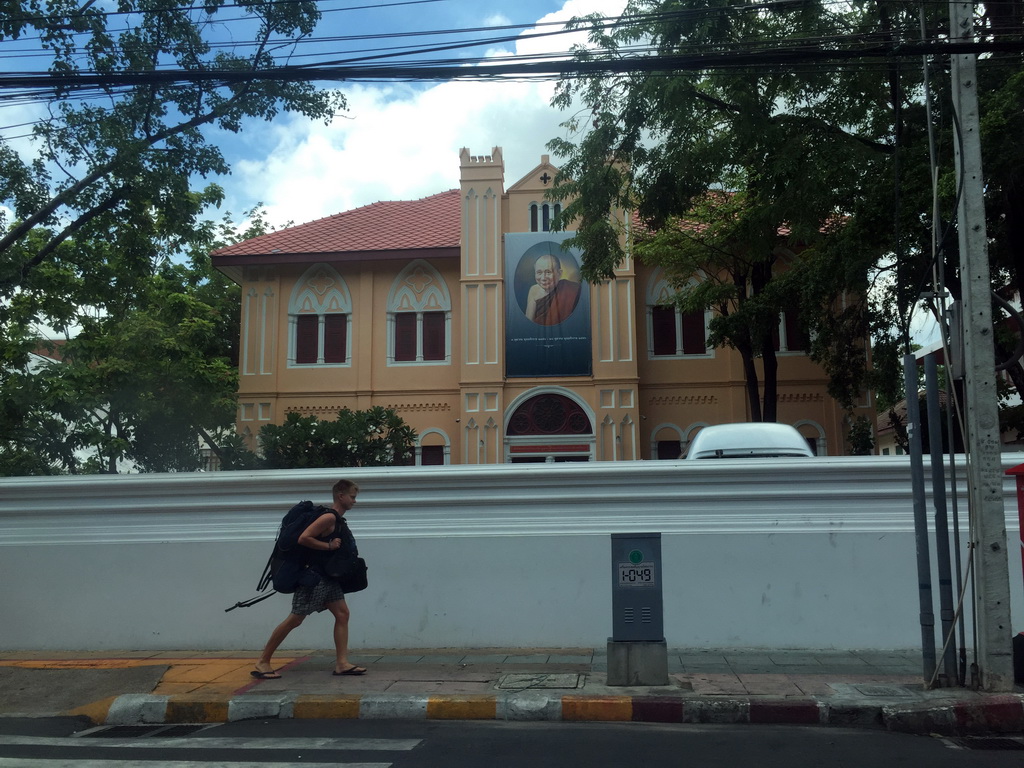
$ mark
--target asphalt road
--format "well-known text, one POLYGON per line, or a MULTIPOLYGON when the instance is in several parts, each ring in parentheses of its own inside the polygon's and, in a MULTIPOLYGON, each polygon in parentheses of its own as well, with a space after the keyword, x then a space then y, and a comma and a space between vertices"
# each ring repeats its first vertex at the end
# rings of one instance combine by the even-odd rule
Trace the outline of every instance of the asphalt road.
POLYGON ((127 729, 93 728, 83 721, 70 718, 0 718, 0 768, 126 768, 132 764, 160 768, 208 765, 242 768, 246 766, 359 766, 363 768, 555 768, 582 766, 589 768, 634 768, 686 766, 733 768, 739 764, 767 768, 901 768, 919 766, 934 768, 1021 768, 1024 764, 1024 736, 961 741, 866 730, 789 726, 720 726, 594 723, 525 723, 343 720, 335 721, 295 720, 252 721, 168 730, 169 726, 127 729))

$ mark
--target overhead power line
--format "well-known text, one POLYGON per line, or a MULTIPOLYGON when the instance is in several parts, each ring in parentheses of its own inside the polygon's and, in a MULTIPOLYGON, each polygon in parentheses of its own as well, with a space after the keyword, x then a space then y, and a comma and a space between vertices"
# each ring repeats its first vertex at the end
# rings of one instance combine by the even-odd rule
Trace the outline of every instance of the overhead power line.
POLYGON ((113 73, 83 72, 72 74, 36 73, 11 73, 0 75, 0 91, 19 89, 74 91, 78 89, 200 83, 227 85, 255 81, 316 81, 337 82, 395 80, 412 81, 483 80, 503 78, 553 79, 568 76, 608 75, 635 72, 690 71, 785 67, 813 63, 866 61, 887 62, 909 57, 1024 51, 1024 41, 936 42, 864 45, 846 49, 809 48, 805 47, 748 49, 740 51, 716 51, 678 55, 627 56, 614 59, 574 60, 560 55, 551 60, 516 61, 505 63, 491 59, 481 59, 469 67, 464 60, 393 64, 341 63, 330 66, 283 66, 249 71, 208 69, 198 70, 171 69, 113 73))
MULTIPOLYGON (((145 13, 178 13, 201 12, 212 16, 206 4, 194 5, 178 5, 173 3, 161 8, 149 8, 144 11, 134 8, 123 10, 114 10, 100 11, 94 8, 64 15, 67 20, 86 18, 92 16, 107 18, 136 16, 145 13)), ((383 8, 438 3, 446 0, 395 0, 390 2, 355 5, 329 9, 321 9, 321 12, 339 12, 363 10, 379 10, 383 8)), ((51 16, 34 14, 21 16, 8 16, 8 22, 31 24, 50 21, 51 16)), ((247 9, 249 4, 238 2, 225 2, 213 7, 215 11, 227 9, 247 9)), ((295 5, 306 2, 308 0, 276 0, 266 5, 274 6, 295 5)), ((318 3, 323 0, 314 0, 318 3)))

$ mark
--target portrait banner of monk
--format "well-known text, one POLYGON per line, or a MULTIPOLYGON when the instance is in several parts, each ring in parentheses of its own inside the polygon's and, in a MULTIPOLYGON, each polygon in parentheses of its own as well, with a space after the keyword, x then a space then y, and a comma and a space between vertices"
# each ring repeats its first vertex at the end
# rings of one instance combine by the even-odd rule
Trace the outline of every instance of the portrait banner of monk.
POLYGON ((565 247, 564 243, 573 233, 536 232, 505 234, 506 310, 506 376, 561 376, 590 375, 592 369, 589 286, 580 276, 580 255, 578 250, 565 247))

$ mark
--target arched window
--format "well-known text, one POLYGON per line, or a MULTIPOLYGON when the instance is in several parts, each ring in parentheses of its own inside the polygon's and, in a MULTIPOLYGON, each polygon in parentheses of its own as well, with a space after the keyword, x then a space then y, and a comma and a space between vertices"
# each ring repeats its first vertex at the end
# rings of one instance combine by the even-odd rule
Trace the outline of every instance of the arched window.
POLYGON ((538 204, 533 202, 530 206, 530 232, 546 231, 550 231, 552 222, 561 212, 561 207, 560 203, 551 204, 547 203, 538 204))
POLYGON ((512 463, 554 462, 585 462, 594 460, 597 441, 595 433, 593 413, 589 412, 585 404, 577 400, 574 393, 561 387, 525 392, 509 404, 505 424, 505 462, 512 463))
POLYGON ((825 430, 821 426, 818 422, 811 420, 800 420, 793 425, 802 435, 815 455, 828 455, 828 450, 825 430))
POLYGON ((675 460, 680 458, 684 450, 683 432, 675 424, 658 424, 652 431, 652 459, 659 460, 675 460))
POLYGON ((774 350, 778 352, 807 352, 810 348, 810 338, 799 320, 799 310, 793 308, 784 310, 781 314, 779 325, 773 331, 774 350))
POLYGON ((508 436, 543 435, 578 435, 591 434, 593 430, 589 417, 579 405, 566 396, 548 392, 532 398, 516 409, 509 421, 507 432, 508 436))
POLYGON ((421 466, 446 465, 450 463, 450 440, 445 433, 437 429, 427 429, 419 435, 416 450, 416 464, 421 466))
POLYGON ((671 302, 676 292, 659 269, 652 277, 648 287, 647 305, 649 356, 653 358, 675 358, 687 356, 709 356, 711 352, 707 346, 707 330, 710 311, 682 312, 671 302))
POLYGON ((350 364, 351 331, 351 300, 347 286, 339 274, 330 265, 318 264, 310 268, 295 285, 289 304, 289 343, 288 366, 304 366, 345 365, 350 364))
POLYGON ((427 261, 417 260, 408 265, 397 277, 392 287, 388 300, 388 365, 429 364, 448 364, 450 360, 451 301, 447 287, 440 274, 427 261))

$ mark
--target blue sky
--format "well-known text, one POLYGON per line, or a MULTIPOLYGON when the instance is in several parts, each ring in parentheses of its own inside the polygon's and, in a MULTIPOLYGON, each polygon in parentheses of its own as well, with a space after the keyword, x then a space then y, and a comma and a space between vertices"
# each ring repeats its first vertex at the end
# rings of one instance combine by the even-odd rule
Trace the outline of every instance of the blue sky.
MULTIPOLYGON (((273 224, 305 222, 380 200, 415 199, 458 186, 460 148, 467 147, 474 155, 489 154, 494 146, 502 146, 509 185, 538 164, 549 140, 564 133, 558 124, 567 117, 550 107, 553 83, 483 82, 340 84, 350 108, 328 126, 286 114, 269 123, 252 121, 240 135, 218 139, 233 169, 232 175, 217 180, 228 192, 223 208, 237 217, 262 201, 273 224)), ((622 10, 625 0, 586 0, 479 3, 466 0, 444 0, 440 3, 326 14, 316 33, 317 37, 476 27, 558 21, 592 12, 615 17, 622 10)), ((567 50, 572 42, 583 42, 583 35, 545 40, 522 40, 492 49, 489 53, 508 55, 567 50)), ((345 44, 365 48, 367 43, 345 44)))
MULTIPOLYGON (((484 82, 402 83, 317 83, 321 87, 339 89, 348 99, 348 109, 328 125, 286 113, 269 122, 250 120, 239 134, 210 130, 208 136, 219 145, 233 171, 230 175, 206 180, 223 186, 227 195, 220 209, 208 211, 208 218, 218 220, 227 212, 238 223, 245 212, 262 202, 273 226, 305 222, 381 200, 414 199, 457 187, 459 176, 459 150, 465 146, 475 155, 488 154, 495 145, 503 147, 508 185, 537 165, 548 141, 563 134, 558 124, 566 118, 550 106, 554 83, 484 82)), ((289 63, 313 65, 325 61, 377 55, 399 46, 429 47, 451 40, 460 41, 529 34, 537 23, 563 22, 572 17, 596 12, 606 16, 618 16, 626 0, 421 0, 318 0, 323 16, 312 37, 321 42, 300 44, 289 63), (367 40, 343 39, 363 35, 389 35, 511 26, 516 28, 454 35, 367 40)), ((547 38, 514 40, 490 47, 425 54, 426 59, 521 55, 567 51, 572 44, 586 41, 582 33, 547 38)), ((42 101, 7 101, 0 112, 0 132, 27 158, 38 151, 28 136, 32 123, 48 116, 47 106, 42 101)), ((0 70, 46 71, 49 55, 41 55, 32 32, 24 39, 0 41, 0 70)), ((255 23, 242 21, 243 11, 227 8, 209 38, 223 45, 239 44, 249 54, 255 23)), ((132 26, 130 17, 114 17, 113 26, 132 26)))
MULTIPOLYGON (((465 146, 474 155, 489 154, 494 146, 502 146, 508 187, 539 163, 551 138, 565 135, 559 124, 569 116, 550 107, 554 83, 479 81, 429 84, 391 83, 319 84, 343 91, 350 107, 329 125, 285 113, 271 122, 249 121, 240 134, 212 134, 232 167, 231 175, 209 179, 223 186, 227 195, 220 209, 208 211, 208 218, 219 219, 228 211, 237 223, 245 212, 262 202, 273 227, 302 223, 382 200, 416 199, 459 186, 459 150, 465 146)), ((440 0, 397 5, 395 0, 320 0, 324 16, 313 37, 324 38, 520 25, 524 35, 537 30, 532 26, 594 13, 613 18, 621 13, 626 0, 440 0)), ((490 55, 526 55, 541 52, 563 52, 586 39, 580 35, 516 40, 487 50, 490 55)), ((380 50, 389 46, 438 44, 443 36, 385 41, 333 41, 322 45, 321 52, 336 58, 349 58, 357 48, 380 50)), ((2 115, 7 137, 29 130, 25 126, 46 114, 40 106, 6 104, 2 115)), ((31 69, 43 66, 35 60, 10 57, 24 42, 0 42, 9 67, 31 69)), ((916 336, 926 340, 934 334, 934 324, 919 315, 915 320, 916 336)), ((246 40, 245 31, 224 24, 223 39, 246 40)), ((34 151, 24 138, 12 144, 26 153, 34 151)), ((467 55, 455 51, 433 57, 467 55)), ((514 29, 496 33, 514 36, 514 29)))

